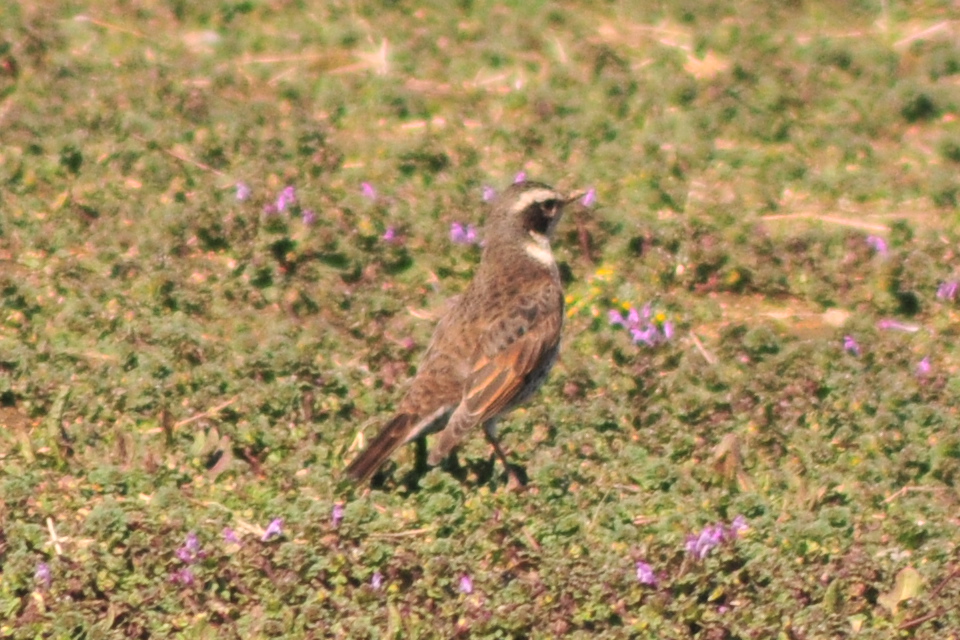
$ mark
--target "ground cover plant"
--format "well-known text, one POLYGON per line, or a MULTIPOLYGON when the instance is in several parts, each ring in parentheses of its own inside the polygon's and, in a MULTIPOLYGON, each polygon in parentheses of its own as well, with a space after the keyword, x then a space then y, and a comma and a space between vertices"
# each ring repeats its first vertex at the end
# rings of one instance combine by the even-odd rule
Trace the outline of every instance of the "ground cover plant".
POLYGON ((133 1, 9 2, 0 13, 0 637, 253 637, 960 638, 960 476, 957 213, 960 184, 960 17, 954 2, 755 3, 713 2, 611 3, 133 1), (567 189, 592 189, 566 216, 555 246, 569 298, 562 360, 534 403, 503 422, 503 442, 530 478, 526 492, 511 492, 479 434, 459 451, 460 472, 437 469, 412 482, 413 447, 400 452, 371 489, 344 484, 340 472, 397 402, 447 298, 463 289, 478 262, 484 200, 522 174, 567 189))

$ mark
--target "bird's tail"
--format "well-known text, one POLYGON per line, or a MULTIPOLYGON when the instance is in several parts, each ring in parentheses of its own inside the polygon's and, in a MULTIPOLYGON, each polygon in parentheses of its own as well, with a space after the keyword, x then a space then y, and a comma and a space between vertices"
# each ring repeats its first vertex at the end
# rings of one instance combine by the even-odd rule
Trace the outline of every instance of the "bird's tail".
POLYGON ((417 420, 416 416, 411 414, 399 414, 392 419, 381 431, 376 437, 350 464, 346 470, 346 474, 358 483, 362 484, 368 480, 391 455, 399 447, 405 442, 417 420))

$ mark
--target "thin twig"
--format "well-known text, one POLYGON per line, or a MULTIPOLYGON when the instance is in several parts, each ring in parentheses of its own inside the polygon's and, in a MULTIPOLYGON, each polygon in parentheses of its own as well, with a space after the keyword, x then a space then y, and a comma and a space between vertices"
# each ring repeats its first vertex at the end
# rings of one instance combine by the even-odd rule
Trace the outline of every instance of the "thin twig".
POLYGON ((610 486, 598 502, 595 510, 593 515, 590 520, 586 529, 587 533, 591 531, 595 525, 601 509, 606 499, 614 488, 610 486))
POLYGON ((889 496, 884 501, 885 504, 889 504, 900 497, 911 492, 936 492, 944 490, 938 487, 910 486, 904 486, 889 496))
POLYGON ((374 533, 369 535, 370 538, 387 539, 401 538, 415 536, 434 531, 437 527, 431 526, 421 528, 397 532, 383 533, 374 533))
POLYGON ((760 219, 764 221, 771 221, 797 219, 811 219, 829 223, 872 231, 880 233, 888 232, 889 228, 884 225, 875 224, 833 216, 811 213, 795 213, 793 214, 785 214, 762 216, 760 219))
POLYGON ((908 629, 912 627, 917 626, 935 618, 942 614, 944 610, 938 610, 938 611, 901 623, 898 628, 901 630, 908 629))
POLYGON ((232 404, 239 398, 239 394, 221 404, 205 411, 180 421, 174 424, 173 429, 175 430, 188 424, 215 414, 232 404))
POLYGON ((937 596, 941 590, 945 587, 948 582, 960 574, 960 567, 953 570, 934 590, 930 595, 931 598, 937 596))
POLYGON ((145 34, 136 30, 103 21, 86 15, 81 14, 74 17, 74 20, 80 22, 88 22, 106 29, 122 32, 146 40, 153 40, 145 34))
POLYGON ((539 543, 526 527, 521 527, 521 532, 524 536, 524 537, 534 550, 538 552, 542 549, 539 543))
POLYGON ((903 622, 898 628, 902 630, 914 627, 936 618, 956 608, 956 605, 949 607, 941 608, 936 611, 926 615, 910 620, 903 622))
POLYGON ((906 37, 894 43, 894 48, 901 48, 927 36, 945 29, 950 25, 949 21, 943 21, 933 25, 919 32, 906 37))
POLYGON ((101 353, 92 351, 86 351, 84 352, 72 350, 65 350, 61 352, 65 355, 81 358, 86 358, 94 360, 100 360, 110 362, 120 362, 120 357, 110 354, 101 353))
POLYGON ((297 62, 313 62, 329 58, 330 54, 297 54, 295 55, 284 55, 268 56, 248 58, 239 61, 238 64, 244 65, 255 64, 267 64, 297 62))
POLYGON ((60 543, 61 541, 55 529, 54 524, 51 518, 47 516, 46 521, 47 526, 53 546, 58 556, 63 556, 63 550, 60 543))
POLYGON ((364 61, 362 62, 357 62, 348 64, 343 66, 330 69, 325 72, 329 75, 336 75, 356 72, 368 69, 372 66, 372 63, 364 61))
POLYGON ((690 334, 691 338, 695 345, 707 362, 709 364, 714 365, 718 363, 718 359, 706 349, 696 334, 692 332, 690 334))
POLYGON ((286 77, 297 72, 297 70, 295 67, 291 67, 275 75, 268 80, 266 84, 271 87, 276 86, 277 83, 286 77))
MULTIPOLYGON (((221 177, 226 177, 226 174, 216 169, 209 165, 177 153, 171 150, 160 147, 156 147, 162 152, 180 161, 210 172, 221 177)), ((148 145, 149 141, 138 135, 133 135, 134 138, 148 145)))
POLYGON ((362 61, 343 66, 338 68, 327 70, 327 74, 340 74, 363 70, 370 68, 374 69, 375 73, 379 75, 385 75, 389 69, 389 44, 387 39, 383 39, 377 50, 371 53, 362 53, 357 55, 362 61))

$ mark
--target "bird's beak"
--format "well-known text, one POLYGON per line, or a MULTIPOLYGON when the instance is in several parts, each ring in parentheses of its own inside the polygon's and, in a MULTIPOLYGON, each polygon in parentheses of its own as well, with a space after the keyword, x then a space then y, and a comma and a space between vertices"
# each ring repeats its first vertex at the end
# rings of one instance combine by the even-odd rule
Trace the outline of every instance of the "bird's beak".
POLYGON ((566 197, 564 201, 564 205, 568 205, 586 195, 587 191, 585 190, 577 190, 566 197))

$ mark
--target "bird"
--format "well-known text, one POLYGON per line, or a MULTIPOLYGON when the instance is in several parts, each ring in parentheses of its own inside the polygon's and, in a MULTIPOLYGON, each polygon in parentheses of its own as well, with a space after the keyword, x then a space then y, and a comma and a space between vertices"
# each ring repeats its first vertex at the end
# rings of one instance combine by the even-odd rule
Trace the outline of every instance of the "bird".
POLYGON ((513 184, 493 200, 483 231, 483 248, 477 272, 464 292, 449 302, 446 313, 440 319, 414 377, 390 421, 344 471, 357 484, 365 484, 401 445, 439 431, 427 461, 432 467, 443 461, 477 425, 482 425, 486 438, 511 477, 519 483, 497 438, 497 420, 530 398, 540 388, 558 357, 564 314, 564 297, 559 269, 549 245, 566 205, 583 194, 568 196, 545 184, 526 180, 513 184))

